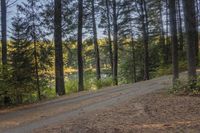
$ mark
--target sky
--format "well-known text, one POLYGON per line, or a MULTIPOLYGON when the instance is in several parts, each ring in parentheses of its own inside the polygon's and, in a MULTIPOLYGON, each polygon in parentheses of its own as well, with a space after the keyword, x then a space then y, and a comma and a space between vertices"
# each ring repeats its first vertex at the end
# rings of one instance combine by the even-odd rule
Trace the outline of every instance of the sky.
MULTIPOLYGON (((16 15, 16 6, 17 4, 21 4, 22 2, 26 2, 26 0, 17 0, 18 1, 14 4, 16 5, 14 5, 10 8, 8 10, 8 29, 12 28, 11 27, 11 23, 12 21, 11 20, 14 15, 16 15)), ((99 29, 97 26, 98 30, 98 38, 103 38, 104 37, 102 29, 99 29)), ((14 1, 15 1, 15 0, 11 0, 14 1)), ((10 38, 9 34, 8 35, 10 38)))
MULTIPOLYGON (((8 16, 7 20, 8 24, 8 29, 12 28, 11 27, 11 23, 12 21, 11 20, 14 15, 16 15, 16 5, 26 1, 27 0, 17 0, 17 2, 12 6, 7 9, 8 11, 8 16)), ((13 1, 15 0, 11 0, 13 1)))

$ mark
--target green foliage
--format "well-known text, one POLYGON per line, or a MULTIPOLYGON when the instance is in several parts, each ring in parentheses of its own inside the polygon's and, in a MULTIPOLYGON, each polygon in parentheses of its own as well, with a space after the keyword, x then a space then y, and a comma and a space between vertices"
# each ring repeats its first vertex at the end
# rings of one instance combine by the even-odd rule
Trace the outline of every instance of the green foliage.
POLYGON ((172 89, 171 87, 169 91, 171 92, 170 93, 176 94, 180 92, 181 91, 183 91, 184 92, 186 88, 187 84, 185 84, 179 80, 177 80, 173 85, 172 89))
MULTIPOLYGON (((26 33, 30 31, 26 29, 29 24, 28 22, 24 20, 24 18, 19 16, 19 14, 16 14, 18 15, 11 20, 13 20, 12 25, 12 33, 11 40, 9 44, 8 55, 9 59, 7 67, 1 68, 0 81, 0 93, 1 95, 0 100, 2 104, 4 102, 4 98, 10 99, 11 104, 16 104, 29 103, 37 101, 36 77, 35 68, 35 64, 33 44, 28 33, 26 33)), ((46 98, 47 97, 52 97, 53 93, 50 91, 46 91, 48 87, 49 83, 47 68, 52 67, 52 59, 49 58, 52 53, 52 49, 51 45, 48 44, 48 41, 39 42, 41 41, 37 42, 39 48, 38 49, 38 53, 37 53, 39 64, 39 81, 42 97, 46 98)))
POLYGON ((188 66, 187 67, 187 63, 185 59, 184 61, 179 61, 179 71, 181 72, 186 71, 188 66))
POLYGON ((67 80, 65 83, 65 85, 66 93, 69 94, 73 93, 78 92, 78 83, 77 85, 78 81, 76 80, 67 80))
POLYGON ((105 79, 97 80, 96 80, 94 84, 95 84, 96 88, 99 89, 106 87, 112 86, 113 82, 112 78, 103 78, 105 79))
POLYGON ((119 68, 119 72, 120 76, 119 75, 120 81, 120 83, 129 83, 134 82, 134 76, 133 72, 134 74, 133 67, 133 59, 130 58, 132 57, 127 57, 127 58, 126 60, 122 60, 119 68))
POLYGON ((171 65, 164 65, 166 66, 162 66, 158 67, 156 71, 155 72, 155 77, 159 76, 168 75, 172 74, 172 69, 171 65))
POLYGON ((200 93, 200 77, 199 75, 196 81, 192 80, 194 81, 191 80, 191 82, 186 82, 178 80, 177 80, 173 86, 170 90, 170 93, 180 95, 191 95, 193 96, 198 95, 199 97, 200 93))
POLYGON ((47 99, 56 97, 56 95, 55 88, 50 88, 46 87, 48 88, 42 88, 42 97, 43 99, 47 99))
MULTIPOLYGON (((53 1, 42 3, 38 0, 29 0, 18 6, 19 15, 13 19, 13 23, 11 43, 8 52, 9 61, 7 68, 3 71, 1 67, 0 80, 0 102, 3 103, 4 96, 7 96, 11 98, 12 103, 28 103, 37 101, 37 96, 35 72, 35 64, 33 55, 38 61, 38 73, 41 92, 41 98, 46 99, 56 97, 53 64, 55 56, 53 43, 46 38, 53 36, 54 26, 53 18, 54 14, 54 7, 53 1), (36 41, 35 45, 32 44, 36 41)), ((137 9, 133 7, 139 7, 141 3, 138 1, 119 1, 117 4, 117 9, 123 9, 118 12, 119 18, 118 22, 119 62, 118 64, 119 68, 118 78, 120 84, 131 83, 135 80, 139 81, 143 80, 144 74, 144 39, 143 35, 141 9, 137 9), (134 66, 135 68, 135 77, 134 74, 134 66), (131 16, 133 12, 135 15, 131 16)), ((85 4, 89 8, 85 10, 84 17, 85 21, 84 26, 86 29, 84 34, 86 34, 83 44, 84 78, 84 86, 87 91, 100 89, 108 86, 112 86, 113 82, 111 76, 112 74, 108 38, 103 38, 98 40, 99 44, 99 50, 101 58, 101 70, 103 77, 101 80, 96 80, 95 64, 96 66, 94 46, 91 29, 91 11, 89 10, 91 1, 89 0, 85 4)), ((170 63, 171 59, 171 55, 170 36, 166 35, 165 34, 166 44, 161 44, 159 35, 161 28, 159 11, 161 6, 157 0, 147 1, 147 12, 149 24, 148 49, 149 54, 148 65, 150 74, 150 78, 172 74, 172 67, 170 63), (164 59, 164 55, 169 58, 164 59)), ((71 0, 63 0, 62 16, 63 18, 62 30, 63 34, 63 50, 65 70, 72 69, 75 71, 65 72, 67 79, 65 83, 66 92, 67 94, 76 93, 78 90, 78 78, 77 74, 73 74, 77 71, 77 38, 75 32, 77 29, 77 23, 75 23, 77 18, 77 1, 71 0)), ((99 1, 94 5, 101 7, 96 12, 100 13, 98 21, 100 20, 99 26, 105 36, 108 36, 108 18, 110 15, 111 31, 111 35, 113 30, 112 23, 112 6, 108 1, 108 9, 105 1, 99 1), (107 16, 110 11, 111 14, 107 16)), ((191 92, 191 83, 186 84, 179 81, 177 81, 171 91, 172 93, 187 92, 191 92)), ((185 61, 185 49, 180 51, 180 71, 185 71, 187 67, 187 63, 185 61)), ((198 94, 200 86, 200 78, 192 90, 193 94, 198 94)))
MULTIPOLYGON (((105 87, 112 86, 113 83, 112 78, 106 78, 99 80, 93 80, 93 78, 86 78, 88 79, 84 80, 84 87, 86 91, 92 91, 100 89, 105 87)), ((78 81, 76 80, 68 79, 65 83, 66 93, 69 94, 78 92, 78 81)))
POLYGON ((35 82, 34 77, 35 77, 34 70, 33 57, 31 53, 32 53, 31 42, 27 40, 27 38, 24 28, 29 24, 22 21, 23 20, 18 14, 18 16, 13 18, 13 22, 12 25, 13 27, 10 47, 9 53, 10 57, 9 67, 11 70, 11 76, 9 80, 11 81, 12 86, 14 94, 15 99, 15 103, 23 103, 24 100, 23 99, 24 95, 34 91, 35 87, 34 82, 35 82))
POLYGON ((12 95, 12 86, 9 79, 10 79, 10 72, 7 68, 7 67, 0 65, 0 105, 3 105, 4 103, 4 98, 5 96, 9 96, 12 95))
MULTIPOLYGON (((163 75, 168 75, 172 74, 172 65, 164 65, 166 66, 160 65, 162 66, 159 66, 153 74, 156 76, 154 77, 165 76, 163 75)), ((179 71, 182 72, 187 70, 187 62, 185 61, 179 61, 179 71)))

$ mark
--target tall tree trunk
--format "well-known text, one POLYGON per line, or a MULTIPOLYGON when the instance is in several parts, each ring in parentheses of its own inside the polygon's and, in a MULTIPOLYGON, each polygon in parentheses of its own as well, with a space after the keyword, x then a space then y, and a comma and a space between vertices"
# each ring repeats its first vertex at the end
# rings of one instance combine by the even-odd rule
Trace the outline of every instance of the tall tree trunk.
POLYGON ((171 53, 170 49, 170 45, 169 32, 169 15, 168 4, 168 0, 165 0, 166 6, 166 41, 165 45, 166 43, 165 52, 165 56, 166 54, 165 58, 165 62, 168 64, 171 62, 170 57, 171 57, 170 54, 171 53))
POLYGON ((187 52, 188 62, 188 72, 189 80, 192 81, 192 82, 196 80, 196 48, 196 44, 197 46, 198 41, 196 37, 198 33, 197 30, 196 18, 195 9, 195 1, 193 0, 183 0, 184 14, 185 23, 186 33, 187 52))
POLYGON ((176 81, 179 77, 179 72, 178 68, 179 70, 178 61, 178 45, 177 32, 176 13, 176 1, 174 0, 169 0, 169 4, 170 18, 170 29, 171 33, 172 47, 172 56, 173 72, 173 82, 175 83, 176 81))
POLYGON ((107 18, 108 28, 107 26, 108 30, 108 37, 109 51, 110 57, 111 71, 113 75, 113 56, 112 45, 111 34, 111 30, 110 17, 110 13, 109 2, 110 1, 106 0, 106 6, 107 14, 107 18))
POLYGON ((199 18, 199 14, 200 16, 199 11, 199 6, 200 2, 199 4, 198 0, 196 0, 195 4, 197 5, 195 5, 196 9, 196 22, 197 30, 196 39, 198 40, 196 44, 196 59, 197 57, 196 62, 198 66, 199 63, 199 34, 198 30, 199 26, 199 20, 200 22, 199 18))
POLYGON ((118 85, 118 28, 117 19, 116 4, 116 0, 113 0, 113 28, 114 32, 113 35, 114 33, 113 37, 114 53, 113 68, 113 76, 114 84, 117 85, 118 85))
POLYGON ((163 57, 163 64, 166 65, 167 63, 165 59, 167 58, 165 57, 169 55, 166 55, 165 48, 166 48, 165 39, 164 25, 163 20, 163 12, 162 14, 163 8, 162 9, 163 5, 162 0, 160 0, 160 12, 159 10, 160 14, 160 46, 161 44, 163 55, 162 53, 163 57))
POLYGON ((101 78, 100 62, 99 52, 99 48, 97 34, 96 20, 95 17, 95 9, 94 0, 91 0, 92 4, 92 16, 93 30, 93 35, 94 47, 95 51, 96 65, 96 72, 97 80, 100 80, 101 78))
POLYGON ((183 36, 182 22, 181 8, 181 5, 180 0, 178 0, 178 15, 179 25, 179 29, 178 27, 179 31, 179 49, 183 52, 184 43, 183 36))
POLYGON ((6 0, 1 0, 1 27, 2 41, 1 39, 2 47, 2 63, 4 67, 7 63, 7 11, 6 0))
POLYGON ((140 3, 142 14, 141 13, 142 17, 141 15, 142 19, 142 29, 143 33, 144 49, 144 80, 149 80, 149 53, 148 49, 149 45, 148 47, 149 43, 148 26, 148 16, 146 6, 146 2, 145 0, 141 0, 141 3, 140 3))
POLYGON ((54 36, 55 50, 55 68, 56 84, 56 93, 59 95, 64 95, 65 93, 64 77, 63 62, 63 56, 62 39, 62 14, 61 16, 62 11, 61 7, 62 3, 61 5, 61 0, 54 0, 55 8, 54 20, 55 30, 54 36))
POLYGON ((78 40, 77 45, 78 49, 77 47, 78 62, 78 75, 79 79, 78 84, 78 91, 82 91, 84 90, 83 75, 83 64, 82 49, 82 35, 83 19, 83 0, 79 0, 78 3, 78 8, 79 12, 78 19, 78 40))
POLYGON ((197 23, 198 29, 200 25, 200 0, 196 0, 197 12, 197 17, 198 15, 197 19, 198 17, 197 21, 199 21, 197 23))

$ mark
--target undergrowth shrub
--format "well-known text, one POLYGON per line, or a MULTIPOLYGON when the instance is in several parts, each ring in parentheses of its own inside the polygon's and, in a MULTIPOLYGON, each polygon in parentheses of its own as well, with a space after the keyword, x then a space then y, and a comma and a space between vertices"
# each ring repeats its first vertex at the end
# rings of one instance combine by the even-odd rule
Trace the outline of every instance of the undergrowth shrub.
MULTIPOLYGON (((105 79, 98 80, 94 79, 96 80, 92 79, 86 79, 84 82, 84 89, 87 91, 97 90, 103 88, 103 87, 107 87, 112 86, 112 78, 103 78, 105 79)), ((78 83, 77 85, 78 81, 76 80, 67 80, 65 85, 66 93, 69 94, 78 92, 78 83)))
MULTIPOLYGON (((168 75, 172 74, 172 69, 173 71, 172 66, 173 65, 164 65, 166 66, 161 66, 156 69, 155 73, 155 77, 164 76, 164 75, 168 75)), ((179 71, 182 72, 187 70, 187 62, 185 61, 179 61, 179 71)))
POLYGON ((199 95, 200 97, 200 76, 198 76, 197 80, 194 84, 194 82, 183 82, 182 80, 182 82, 179 80, 178 79, 170 90, 170 93, 180 95, 199 95))
POLYGON ((105 79, 97 80, 95 82, 96 89, 100 89, 104 87, 107 87, 112 86, 113 83, 112 78, 103 78, 105 79))

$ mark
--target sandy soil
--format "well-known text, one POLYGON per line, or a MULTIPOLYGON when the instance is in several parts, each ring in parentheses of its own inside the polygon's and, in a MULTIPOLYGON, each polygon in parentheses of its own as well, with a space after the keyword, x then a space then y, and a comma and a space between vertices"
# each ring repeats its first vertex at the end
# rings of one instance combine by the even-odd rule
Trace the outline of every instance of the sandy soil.
POLYGON ((71 119, 65 121, 64 123, 48 127, 35 131, 37 133, 138 133, 172 133, 170 132, 177 133, 200 133, 200 97, 178 96, 171 95, 165 91, 159 91, 155 93, 147 94, 140 98, 134 98, 126 102, 122 105, 116 105, 112 107, 96 111, 71 119))

